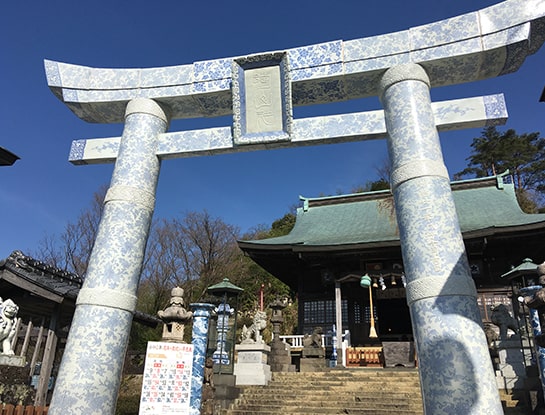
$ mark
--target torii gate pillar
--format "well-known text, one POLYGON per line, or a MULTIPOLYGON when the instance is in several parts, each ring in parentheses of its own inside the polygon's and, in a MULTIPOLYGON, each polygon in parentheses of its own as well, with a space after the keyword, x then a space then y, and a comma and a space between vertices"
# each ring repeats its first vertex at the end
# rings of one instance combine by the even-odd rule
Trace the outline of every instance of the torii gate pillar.
POLYGON ((151 99, 137 98, 127 104, 125 125, 110 187, 105 198, 103 214, 83 286, 79 293, 75 312, 49 410, 49 415, 79 414, 98 415, 113 414, 121 379, 122 369, 136 303, 136 293, 155 202, 155 192, 161 163, 155 153, 158 135, 165 132, 168 124, 168 118, 163 108, 151 99))
POLYGON ((444 163, 429 94, 430 82, 425 70, 417 64, 407 64, 391 68, 383 76, 380 86, 381 100, 384 107, 391 167, 391 181, 407 283, 406 290, 416 344, 425 410, 425 414, 503 414, 497 386, 477 305, 477 293, 470 271, 451 191, 448 173, 444 163))

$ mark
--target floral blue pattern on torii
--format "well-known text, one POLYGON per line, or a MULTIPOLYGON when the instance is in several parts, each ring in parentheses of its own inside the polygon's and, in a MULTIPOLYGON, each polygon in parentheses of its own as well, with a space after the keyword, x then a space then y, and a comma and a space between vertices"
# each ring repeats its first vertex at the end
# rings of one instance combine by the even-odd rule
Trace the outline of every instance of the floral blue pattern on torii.
MULTIPOLYGON (((285 50, 289 63, 293 105, 304 105, 338 101, 376 95, 376 83, 388 68, 405 63, 417 63, 425 68, 433 87, 472 81, 493 77, 516 71, 527 56, 537 51, 545 39, 545 2, 541 0, 509 0, 478 11, 398 32, 365 38, 345 41, 340 40, 285 50)), ((134 69, 108 69, 87 67, 46 60, 45 66, 49 88, 79 117, 88 121, 104 123, 123 122, 125 103, 136 97, 150 98, 167 105, 172 109, 172 119, 232 114, 231 80, 232 62, 240 56, 169 67, 134 69)))

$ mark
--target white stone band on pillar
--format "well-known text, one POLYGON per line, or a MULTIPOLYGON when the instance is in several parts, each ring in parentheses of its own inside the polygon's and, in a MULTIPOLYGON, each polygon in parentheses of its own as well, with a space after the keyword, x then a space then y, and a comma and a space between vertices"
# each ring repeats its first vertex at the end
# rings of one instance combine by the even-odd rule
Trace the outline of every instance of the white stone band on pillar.
POLYGON ((169 117, 164 108, 153 100, 146 98, 136 98, 128 102, 125 113, 125 117, 131 114, 138 113, 144 113, 152 115, 157 117, 161 119, 167 123, 169 122, 169 117))
POLYGON ((154 195, 146 191, 132 186, 121 185, 117 185, 109 188, 107 192, 104 200, 104 204, 110 201, 129 201, 137 204, 145 208, 150 211, 154 210, 155 203, 155 199, 154 195))
POLYGON ((392 189, 396 188, 400 184, 415 177, 434 176, 443 177, 449 180, 449 176, 446 167, 442 161, 441 162, 430 160, 416 160, 405 164, 395 169, 392 173, 390 177, 392 189))
POLYGON ((429 78, 424 69, 419 65, 412 63, 407 64, 402 64, 391 68, 386 71, 379 84, 379 97, 391 86, 396 83, 411 80, 421 81, 427 84, 429 88, 431 86, 429 78))
POLYGON ((103 288, 82 288, 79 293, 76 301, 76 305, 86 304, 120 309, 133 313, 136 307, 137 297, 134 295, 111 289, 103 288))
POLYGON ((434 297, 445 296, 468 296, 475 297, 476 293, 476 289, 473 280, 466 278, 446 278, 442 276, 440 277, 430 277, 417 279, 408 283, 406 287, 406 292, 407 302, 409 305, 418 300, 434 297))

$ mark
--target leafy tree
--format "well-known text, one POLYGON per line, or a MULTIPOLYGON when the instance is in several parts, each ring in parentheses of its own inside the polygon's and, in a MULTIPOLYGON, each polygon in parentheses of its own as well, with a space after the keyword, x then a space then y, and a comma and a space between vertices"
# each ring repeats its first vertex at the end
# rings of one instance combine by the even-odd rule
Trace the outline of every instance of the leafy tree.
POLYGON ((390 182, 387 180, 383 178, 379 178, 378 180, 366 182, 363 186, 358 186, 352 189, 351 192, 352 193, 368 192, 384 190, 390 189, 390 182))
POLYGON ((391 168, 389 159, 386 157, 381 161, 379 165, 375 165, 374 169, 376 174, 377 178, 376 180, 370 180, 361 185, 356 186, 351 189, 350 192, 353 193, 370 192, 390 189, 390 182, 391 168))
POLYGON ((274 221, 271 226, 271 229, 265 233, 266 237, 275 237, 282 236, 287 234, 291 231, 295 224, 296 218, 296 214, 289 212, 291 213, 286 213, 283 217, 274 221))
POLYGON ((98 191, 94 193, 89 207, 82 212, 75 222, 69 222, 60 236, 51 235, 47 235, 42 239, 38 245, 38 251, 31 254, 35 257, 58 268, 73 272, 85 278, 88 263, 96 237, 103 209, 103 201, 107 190, 107 186, 102 186, 98 191))
POLYGON ((468 176, 473 177, 484 177, 499 174, 509 169, 512 176, 520 205, 525 211, 530 213, 535 212, 538 205, 543 202, 543 197, 545 193, 545 138, 541 137, 539 132, 517 134, 512 128, 502 133, 493 126, 484 129, 480 137, 474 138, 471 145, 472 149, 471 155, 467 158, 469 166, 454 175, 455 179, 461 179, 468 176))
MULTIPOLYGON (((281 281, 277 279, 248 257, 242 255, 241 260, 244 265, 241 269, 241 273, 235 277, 234 282, 239 286, 244 289, 239 298, 239 309, 241 310, 240 327, 244 324, 251 324, 251 319, 255 311, 259 308, 260 291, 263 286, 264 301, 263 302, 265 308, 277 298, 287 298, 289 301, 289 305, 284 311, 284 322, 281 329, 283 333, 292 334, 296 332, 297 324, 297 305, 296 294, 290 291, 289 287, 281 281)), ((261 227, 244 235, 242 239, 248 240, 253 239, 262 239, 281 236, 288 234, 292 229, 295 223, 296 215, 292 212, 288 212, 281 218, 274 221, 268 230, 261 227)), ((270 340, 270 336, 273 328, 269 326, 264 332, 265 338, 270 340)))
MULTIPOLYGON (((226 277, 245 290, 240 297, 239 310, 243 316, 252 316, 259 304, 260 290, 263 284, 265 307, 277 297, 294 297, 287 286, 264 270, 242 253, 236 242, 240 236, 239 229, 205 212, 189 212, 178 218, 153 221, 146 250, 138 292, 137 310, 152 315, 168 305, 171 289, 177 286, 184 288, 185 305, 207 299, 206 289, 226 277)), ((106 186, 95 193, 88 209, 82 212, 75 222, 67 224, 64 232, 59 236, 47 236, 40 242, 37 252, 32 255, 54 266, 84 275, 100 221, 106 186)), ((252 233, 241 237, 244 239, 278 236, 288 233, 295 223, 295 214, 289 213, 273 223, 270 229, 259 227, 252 233)), ((161 335, 161 327, 154 329, 134 324, 132 328, 130 348, 142 349, 148 340, 158 340, 161 335)), ((192 330, 186 330, 188 341, 192 330)), ((296 315, 296 305, 290 315, 296 315)))

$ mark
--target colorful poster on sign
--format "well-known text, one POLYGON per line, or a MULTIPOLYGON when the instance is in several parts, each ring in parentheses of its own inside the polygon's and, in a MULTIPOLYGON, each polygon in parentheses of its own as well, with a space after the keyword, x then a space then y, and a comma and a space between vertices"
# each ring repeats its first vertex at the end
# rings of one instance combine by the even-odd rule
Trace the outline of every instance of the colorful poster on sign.
POLYGON ((157 342, 148 342, 144 371, 139 414, 144 415, 181 415, 190 413, 190 398, 193 352, 193 344, 188 344, 157 342))

